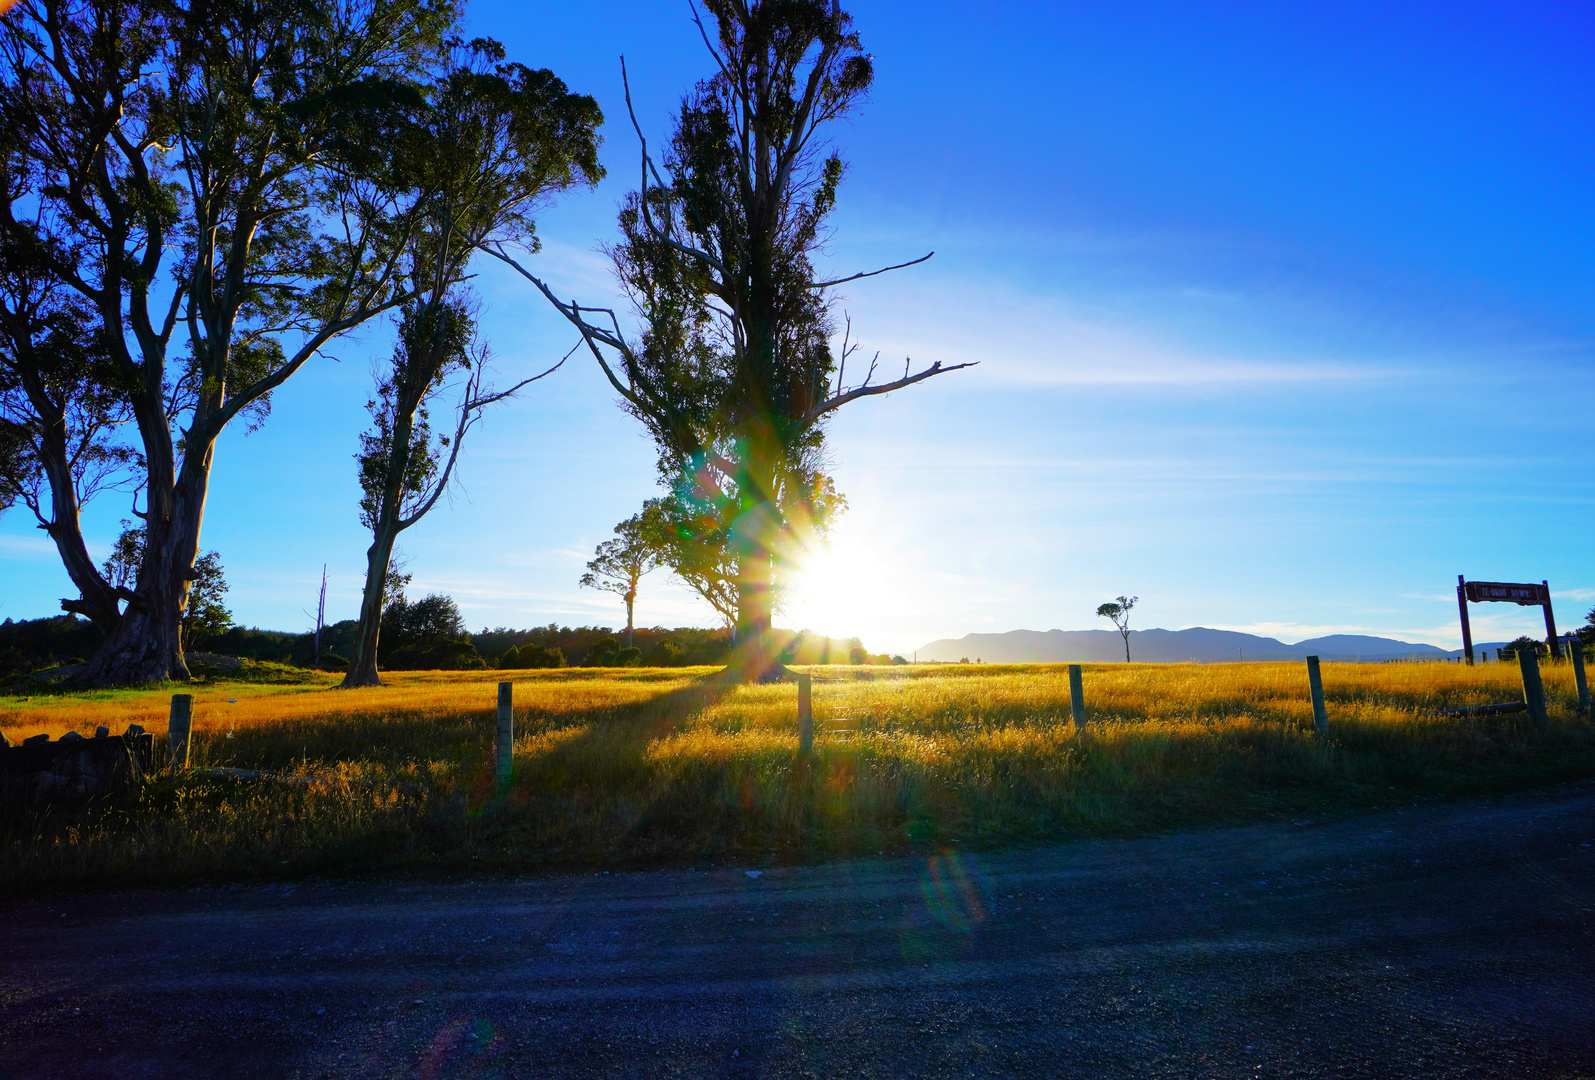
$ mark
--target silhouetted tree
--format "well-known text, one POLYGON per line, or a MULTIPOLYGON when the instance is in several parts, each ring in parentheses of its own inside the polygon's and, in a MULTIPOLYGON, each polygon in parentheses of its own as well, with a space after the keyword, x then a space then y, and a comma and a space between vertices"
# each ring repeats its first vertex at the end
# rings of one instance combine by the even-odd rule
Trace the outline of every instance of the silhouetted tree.
MULTIPOLYGON (((381 184, 392 121, 415 96, 414 76, 434 62, 457 13, 451 0, 358 0, 21 0, 0 23, 0 144, 8 148, 7 196, 0 223, 9 245, 34 244, 43 271, 81 296, 104 340, 112 375, 101 383, 136 426, 146 529, 144 556, 122 613, 81 678, 92 685, 116 685, 186 677, 179 631, 194 577, 201 525, 218 438, 235 419, 257 427, 269 413, 272 393, 335 338, 416 295, 399 276, 425 206, 414 192, 381 184)), ((99 583, 88 582, 83 605, 101 605, 99 583)), ((70 514, 56 514, 58 529, 75 529, 70 514)))
POLYGON ((1110 619, 1119 631, 1123 639, 1126 655, 1126 663, 1131 662, 1129 639, 1129 619, 1131 611, 1139 597, 1128 597, 1121 595, 1113 602, 1102 603, 1096 610, 1097 616, 1110 619))
POLYGON ((607 591, 621 596, 626 606, 627 620, 624 646, 629 649, 634 645, 634 607, 641 578, 661 563, 661 547, 656 538, 649 535, 650 526, 657 531, 657 524, 646 520, 646 509, 614 527, 616 538, 601 542, 580 581, 581 586, 607 591))
POLYGON ((565 302, 500 247, 494 253, 522 272, 578 329, 627 409, 650 430, 659 452, 659 469, 685 519, 694 520, 734 564, 737 672, 760 678, 774 663, 769 634, 779 567, 799 548, 822 536, 840 501, 824 469, 824 427, 834 410, 861 397, 883 394, 953 369, 937 364, 886 383, 874 383, 875 363, 854 386, 844 380, 849 343, 834 352, 831 288, 884 270, 824 281, 812 267, 845 166, 824 144, 825 129, 850 114, 872 83, 874 66, 835 0, 706 0, 715 27, 699 25, 717 70, 683 101, 664 159, 655 160, 641 134, 641 187, 627 199, 620 216, 621 241, 610 253, 642 326, 637 337, 626 336, 613 312, 565 302))
POLYGON ((415 295, 403 308, 396 351, 369 407, 374 423, 357 456, 363 493, 362 521, 372 532, 357 651, 342 686, 379 685, 377 660, 384 584, 395 538, 430 511, 448 484, 466 434, 486 406, 510 396, 560 365, 497 393, 484 388, 486 347, 473 345, 474 317, 462 286, 467 263, 480 244, 508 239, 536 242, 531 212, 540 201, 575 184, 599 180, 596 129, 602 118, 594 99, 572 93, 551 73, 504 62, 503 48, 493 41, 477 41, 457 49, 456 66, 431 87, 399 127, 393 150, 395 184, 422 191, 427 208, 410 265, 415 295), (466 376, 451 434, 432 432, 428 412, 454 372, 466 376))

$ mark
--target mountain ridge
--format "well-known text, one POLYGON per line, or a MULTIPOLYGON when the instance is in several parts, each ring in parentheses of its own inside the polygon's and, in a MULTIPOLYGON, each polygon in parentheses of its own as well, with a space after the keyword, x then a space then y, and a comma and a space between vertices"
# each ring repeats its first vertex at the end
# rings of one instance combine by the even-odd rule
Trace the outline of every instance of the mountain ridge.
MULTIPOLYGON (((1325 660, 1443 659, 1459 656, 1461 650, 1445 650, 1433 645, 1368 635, 1326 635, 1289 644, 1270 637, 1203 627, 1192 627, 1174 631, 1158 628, 1130 631, 1131 659, 1146 662, 1221 662, 1243 660, 1300 660, 1311 654, 1325 660)), ((941 638, 917 649, 916 658, 921 662, 954 662, 964 658, 996 663, 1107 662, 1124 660, 1124 643, 1118 631, 1096 629, 1069 631, 1055 629, 1046 631, 1016 630, 1003 633, 973 633, 957 639, 941 638)), ((1475 650, 1493 649, 1493 643, 1480 643, 1475 650)))

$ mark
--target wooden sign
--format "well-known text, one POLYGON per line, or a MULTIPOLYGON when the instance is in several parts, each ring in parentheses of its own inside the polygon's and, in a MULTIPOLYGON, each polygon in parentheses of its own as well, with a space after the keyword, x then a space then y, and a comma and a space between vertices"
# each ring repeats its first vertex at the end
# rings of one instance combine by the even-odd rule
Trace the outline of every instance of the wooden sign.
POLYGON ((1474 664, 1474 652, 1467 606, 1469 602, 1509 602, 1524 606, 1539 606, 1543 609, 1549 649, 1552 657, 1560 657, 1561 653, 1555 626, 1548 580, 1540 583, 1467 582, 1463 575, 1458 575, 1457 593, 1464 651, 1468 665, 1474 664))
POLYGON ((1511 602, 1524 606, 1545 606, 1550 604, 1549 590, 1544 584, 1467 581, 1464 586, 1467 600, 1471 602, 1511 602))

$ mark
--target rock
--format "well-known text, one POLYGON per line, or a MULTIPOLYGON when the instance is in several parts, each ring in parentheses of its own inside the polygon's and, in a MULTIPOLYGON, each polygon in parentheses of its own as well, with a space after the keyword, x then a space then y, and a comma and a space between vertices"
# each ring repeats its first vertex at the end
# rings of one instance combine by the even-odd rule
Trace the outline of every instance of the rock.
POLYGON ((99 726, 96 728, 95 737, 97 739, 101 739, 109 737, 110 733, 110 729, 105 726, 99 726))
POLYGON ((12 745, 9 740, 5 735, 3 731, 0 731, 0 749, 8 748, 12 745))
POLYGON ((0 810, 38 806, 61 807, 79 806, 88 801, 117 794, 137 785, 153 766, 153 741, 149 734, 88 739, 74 732, 53 743, 45 733, 27 740, 21 745, 0 750, 0 810))
POLYGON ((130 724, 123 737, 130 737, 144 734, 145 730, 141 725, 135 724, 130 724))

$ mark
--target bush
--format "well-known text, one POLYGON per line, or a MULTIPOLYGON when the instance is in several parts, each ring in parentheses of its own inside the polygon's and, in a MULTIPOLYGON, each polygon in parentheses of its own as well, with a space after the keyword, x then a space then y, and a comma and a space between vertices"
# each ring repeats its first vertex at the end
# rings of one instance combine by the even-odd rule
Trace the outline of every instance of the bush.
POLYGON ((426 648, 405 648, 394 652, 380 665, 387 670, 483 670, 488 666, 469 639, 440 641, 426 648))
POLYGON ((340 672, 347 671, 351 662, 348 658, 334 652, 328 651, 321 656, 320 667, 324 670, 340 672))
POLYGON ((1527 636, 1521 636, 1504 647, 1497 650, 1499 658, 1504 661, 1515 660, 1520 650, 1531 652, 1542 658, 1549 656, 1549 648, 1546 643, 1527 636))
POLYGON ((592 643, 588 651, 585 666, 596 667, 606 667, 615 665, 615 657, 621 648, 619 641, 612 636, 605 636, 592 643))
POLYGON ((683 652, 682 648, 672 639, 666 638, 658 643, 647 655, 647 665, 655 667, 675 666, 681 663, 683 652))
POLYGON ((641 650, 634 647, 621 649, 613 655, 612 666, 638 666, 641 659, 641 650))
POLYGON ((560 650, 529 643, 520 647, 507 650, 500 658, 497 666, 502 669, 523 669, 560 668, 566 666, 565 657, 560 650))

